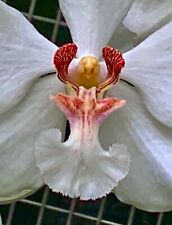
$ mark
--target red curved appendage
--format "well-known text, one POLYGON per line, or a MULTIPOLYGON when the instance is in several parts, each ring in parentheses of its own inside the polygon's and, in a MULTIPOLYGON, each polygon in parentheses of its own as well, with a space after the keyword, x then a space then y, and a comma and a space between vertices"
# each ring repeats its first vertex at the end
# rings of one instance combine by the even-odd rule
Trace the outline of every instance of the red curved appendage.
POLYGON ((119 73, 120 75, 121 70, 125 65, 125 61, 121 53, 117 50, 111 47, 107 46, 102 49, 102 54, 106 64, 108 72, 108 78, 111 78, 111 83, 113 83, 113 84, 117 82, 119 78, 119 73))
POLYGON ((69 43, 64 45, 57 50, 54 56, 54 64, 58 72, 57 75, 60 80, 65 83, 66 83, 67 80, 68 70, 69 65, 73 59, 74 58, 76 57, 77 47, 74 43, 69 43))

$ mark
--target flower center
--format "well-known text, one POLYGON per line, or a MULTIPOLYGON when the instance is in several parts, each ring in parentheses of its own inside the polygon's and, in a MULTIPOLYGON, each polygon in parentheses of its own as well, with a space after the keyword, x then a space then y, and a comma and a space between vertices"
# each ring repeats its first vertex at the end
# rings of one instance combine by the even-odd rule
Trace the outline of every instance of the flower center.
POLYGON ((117 50, 110 47, 104 47, 102 50, 102 54, 106 64, 108 72, 106 78, 103 82, 100 74, 100 67, 98 59, 92 56, 87 56, 82 58, 77 65, 74 77, 70 77, 68 73, 68 69, 71 62, 75 57, 77 50, 77 46, 73 43, 71 44, 67 44, 58 49, 55 54, 54 59, 54 64, 58 72, 57 75, 60 80, 73 90, 72 95, 75 93, 78 97, 79 87, 82 86, 87 89, 92 87, 96 87, 97 94, 99 97, 104 95, 102 94, 119 80, 119 74, 124 66, 125 62, 123 58, 121 53, 117 50))
POLYGON ((100 82, 99 80, 100 68, 99 62, 96 57, 90 56, 85 56, 87 57, 83 57, 79 62, 76 69, 76 80, 78 85, 80 86, 84 86, 86 88, 90 88, 94 86, 96 87, 100 82))
POLYGON ((121 70, 125 63, 121 53, 117 50, 110 47, 103 48, 102 52, 107 68, 108 73, 106 78, 102 83, 100 80, 100 68, 99 61, 95 57, 91 56, 87 56, 82 58, 79 62, 76 68, 74 76, 75 76, 75 79, 68 74, 68 69, 69 65, 76 54, 77 50, 77 46, 74 44, 67 44, 58 49, 55 54, 54 59, 54 63, 58 71, 57 75, 60 80, 65 83, 68 89, 68 95, 60 93, 54 96, 50 96, 50 99, 53 100, 64 113, 68 119, 70 124, 71 132, 71 136, 76 136, 78 146, 80 142, 80 147, 83 145, 88 147, 94 144, 97 139, 98 135, 98 129, 103 120, 109 116, 112 112, 121 107, 125 104, 125 100, 114 98, 108 97, 104 98, 104 92, 117 82, 119 79, 119 74, 121 70), (86 141, 89 139, 90 141, 86 141))

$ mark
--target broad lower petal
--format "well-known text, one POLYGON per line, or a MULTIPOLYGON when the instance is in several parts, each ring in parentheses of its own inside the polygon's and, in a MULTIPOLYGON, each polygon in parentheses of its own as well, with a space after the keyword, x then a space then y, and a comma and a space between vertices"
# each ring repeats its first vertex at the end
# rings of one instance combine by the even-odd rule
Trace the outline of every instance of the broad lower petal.
POLYGON ((93 0, 95 1, 89 0, 88 1, 82 0, 60 0, 60 6, 63 14, 70 29, 73 40, 77 45, 79 47, 78 56, 79 57, 85 56, 90 54, 99 57, 101 53, 101 49, 107 44, 110 38, 114 31, 127 13, 130 7, 133 0, 123 0, 123 3, 119 0, 93 0))
POLYGON ((0 0, 0 55, 1 53, 0 62, 0 69, 1 67, 0 76, 0 113, 4 112, 8 110, 20 102, 27 93, 37 78, 41 76, 54 71, 54 67, 52 63, 53 55, 57 47, 46 39, 40 34, 36 30, 27 20, 21 13, 14 9, 8 6, 0 0))
POLYGON ((172 71, 172 33, 172 22, 171 22, 150 36, 143 42, 135 48, 123 55, 126 62, 126 66, 122 71, 121 78, 133 84, 138 90, 147 108, 155 118, 167 126, 172 127, 172 71))
POLYGON ((127 146, 131 156, 131 166, 128 174, 119 184, 114 191, 118 198, 125 203, 133 205, 141 209, 149 211, 166 211, 172 209, 172 154, 172 130, 169 128, 163 125, 153 118, 149 112, 145 108, 143 103, 135 88, 122 83, 112 89, 108 94, 125 99, 127 102, 123 108, 116 112, 109 118, 107 120, 100 131, 100 139, 104 147, 108 146, 116 141, 127 146))
POLYGON ((127 175, 129 168, 130 158, 125 146, 124 145, 114 144, 107 151, 101 148, 97 140, 94 140, 95 144, 92 146, 86 148, 83 146, 79 148, 79 144, 80 140, 76 134, 72 134, 72 136, 66 143, 61 143, 61 136, 59 131, 55 129, 51 129, 46 131, 42 132, 36 144, 36 161, 37 165, 40 170, 43 177, 44 181, 53 191, 61 193, 70 197, 78 197, 82 200, 86 200, 99 198, 104 196, 108 193, 118 184, 119 180, 123 179, 127 175))
POLYGON ((135 0, 125 19, 124 20, 124 24, 128 29, 137 34, 138 38, 143 39, 167 23, 172 19, 172 4, 171 0, 165 0, 161 1, 157 0, 135 0))
POLYGON ((43 185, 43 181, 37 167, 36 168, 34 153, 34 144, 40 132, 51 127, 58 127, 60 130, 64 124, 64 117, 49 99, 49 95, 61 91, 63 86, 56 81, 55 74, 54 75, 42 78, 35 84, 23 101, 10 111, 1 115, 0 118, 0 184, 0 203, 5 203, 28 195, 35 191, 43 185))

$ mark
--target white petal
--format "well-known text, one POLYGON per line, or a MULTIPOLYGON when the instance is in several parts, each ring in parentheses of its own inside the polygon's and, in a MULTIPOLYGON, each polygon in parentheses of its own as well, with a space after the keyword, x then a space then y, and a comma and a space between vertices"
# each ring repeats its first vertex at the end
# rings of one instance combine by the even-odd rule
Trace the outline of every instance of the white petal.
POLYGON ((142 39, 161 27, 162 26, 169 22, 172 18, 172 4, 171 0, 165 0, 161 1, 157 0, 135 0, 131 8, 128 13, 127 17, 124 20, 124 24, 127 28, 133 32, 134 32, 142 39))
POLYGON ((36 79, 42 75, 54 71, 52 60, 53 54, 57 47, 46 39, 40 34, 36 30, 27 20, 21 13, 14 9, 8 6, 0 0, 0 55, 1 53, 0 62, 0 66, 1 70, 0 75, 0 113, 4 112, 8 110, 20 102, 22 98, 26 95, 36 79))
POLYGON ((114 33, 111 39, 110 40, 109 45, 121 51, 121 52, 125 52, 133 48, 135 44, 135 34, 126 29, 122 24, 120 24, 116 31, 114 33))
POLYGON ((2 225, 2 221, 1 216, 0 214, 0 225, 2 225))
POLYGON ((79 47, 78 55, 79 57, 91 54, 91 55, 100 56, 102 47, 107 44, 112 34, 128 11, 129 7, 130 7, 133 0, 123 0, 122 4, 120 0, 87 0, 88 1, 82 0, 60 0, 59 2, 63 14, 70 29, 73 40, 79 47))
POLYGON ((141 99, 134 88, 126 84, 121 84, 115 88, 108 94, 113 94, 113 95, 127 100, 126 105, 120 110, 115 112, 107 121, 100 132, 100 136, 103 144, 106 146, 116 141, 126 145, 131 155, 131 166, 128 174, 118 185, 115 190, 117 197, 122 201, 126 203, 131 204, 141 209, 151 211, 163 211, 172 209, 172 137, 172 130, 163 125, 155 120, 146 109, 142 103, 141 99))
POLYGON ((55 75, 42 78, 37 82, 23 101, 12 110, 5 113, 0 116, 0 186, 0 202, 2 203, 14 200, 15 199, 20 198, 31 193, 42 186, 43 182, 38 169, 35 164, 34 151, 34 144, 40 132, 51 127, 56 127, 61 128, 64 124, 64 120, 63 116, 58 109, 49 99, 49 94, 55 94, 62 87, 56 80, 55 75))
POLYGON ((139 45, 135 48, 124 55, 126 61, 126 65, 122 72, 121 77, 134 85, 138 90, 142 97, 147 108, 152 114, 157 119, 166 125, 172 127, 172 71, 172 31, 172 22, 171 22, 165 26, 152 35, 139 45))
POLYGON ((84 200, 100 198, 110 192, 114 186, 116 186, 120 180, 124 178, 128 172, 130 160, 130 158, 125 146, 119 144, 115 144, 110 147, 109 151, 103 150, 99 144, 100 143, 95 143, 94 147, 87 148, 77 149, 76 145, 77 146, 80 140, 75 136, 73 139, 72 134, 67 142, 61 144, 61 138, 60 132, 55 129, 51 129, 46 131, 42 133, 36 145, 36 152, 37 166, 39 167, 44 179, 44 181, 53 191, 60 192, 65 195, 72 197, 80 197, 80 199, 84 200))

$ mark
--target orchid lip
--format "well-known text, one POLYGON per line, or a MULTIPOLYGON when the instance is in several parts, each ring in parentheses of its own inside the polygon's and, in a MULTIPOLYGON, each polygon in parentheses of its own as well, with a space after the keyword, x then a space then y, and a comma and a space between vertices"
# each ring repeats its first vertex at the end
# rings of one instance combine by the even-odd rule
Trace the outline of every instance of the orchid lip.
POLYGON ((103 97, 105 91, 118 81, 121 69, 124 65, 124 61, 120 52, 110 47, 105 47, 102 51, 107 67, 108 72, 106 80, 102 81, 98 78, 100 69, 98 60, 94 57, 90 56, 86 56, 79 61, 79 66, 76 70, 78 80, 74 80, 69 76, 68 71, 69 65, 76 54, 77 48, 75 44, 67 44, 56 51, 54 58, 54 62, 58 72, 57 76, 71 91, 67 94, 59 93, 55 95, 51 95, 50 98, 60 109, 66 116, 70 124, 71 133, 68 140, 62 144, 59 133, 53 129, 43 132, 40 136, 36 145, 36 155, 37 165, 41 172, 45 183, 54 191, 62 193, 71 197, 79 197, 84 200, 91 199, 95 199, 103 196, 110 192, 118 183, 122 179, 126 176, 129 170, 130 160, 130 156, 126 149, 126 147, 120 144, 115 144, 107 150, 104 150, 99 143, 99 127, 108 116, 113 112, 124 105, 126 101, 122 99, 118 99, 114 97, 103 97), (88 79, 89 85, 84 86, 85 79, 88 79), (94 81, 92 86, 91 81, 94 81))

